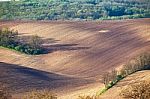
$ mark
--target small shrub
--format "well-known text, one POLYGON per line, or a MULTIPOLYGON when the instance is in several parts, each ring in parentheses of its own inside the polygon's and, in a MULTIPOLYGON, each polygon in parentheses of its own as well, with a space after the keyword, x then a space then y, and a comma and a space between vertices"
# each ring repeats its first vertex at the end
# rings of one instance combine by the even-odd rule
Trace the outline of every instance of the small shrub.
POLYGON ((104 88, 102 88, 98 94, 99 95, 100 95, 107 91, 109 89, 106 87, 104 88))
POLYGON ((121 75, 117 75, 116 80, 118 81, 123 79, 124 77, 121 75))
POLYGON ((79 96, 78 99, 101 99, 95 96, 79 96))
POLYGON ((21 46, 17 46, 16 45, 15 50, 20 51, 21 50, 21 46))
POLYGON ((25 95, 23 99, 57 99, 56 95, 55 95, 48 91, 44 90, 42 91, 33 91, 26 95, 25 95))
POLYGON ((112 82, 109 83, 106 87, 107 89, 111 88, 114 84, 113 80, 112 82))

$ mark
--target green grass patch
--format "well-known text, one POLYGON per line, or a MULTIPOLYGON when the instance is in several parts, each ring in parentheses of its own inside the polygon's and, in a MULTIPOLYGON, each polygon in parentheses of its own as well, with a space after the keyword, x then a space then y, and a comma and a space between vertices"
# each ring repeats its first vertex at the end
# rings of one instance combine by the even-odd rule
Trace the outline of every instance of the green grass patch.
POLYGON ((15 49, 2 46, 0 46, 1 49, 5 49, 16 52, 22 54, 26 54, 23 52, 19 51, 15 49))
POLYGON ((103 87, 97 94, 97 96, 101 95, 107 91, 107 90, 111 88, 115 85, 118 83, 116 82, 118 82, 124 78, 122 75, 117 75, 116 79, 115 80, 110 82, 107 86, 103 87))

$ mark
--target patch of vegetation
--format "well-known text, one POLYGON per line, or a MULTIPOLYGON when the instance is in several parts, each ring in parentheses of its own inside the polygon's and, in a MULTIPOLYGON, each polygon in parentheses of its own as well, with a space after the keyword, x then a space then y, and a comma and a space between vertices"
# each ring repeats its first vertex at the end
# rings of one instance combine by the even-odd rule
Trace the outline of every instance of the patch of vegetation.
POLYGON ((11 99, 12 97, 9 93, 8 91, 2 83, 0 83, 0 99, 11 99))
POLYGON ((25 95, 23 99, 57 99, 57 96, 53 94, 49 91, 44 90, 42 91, 31 91, 29 94, 25 95))
POLYGON ((118 19, 123 19, 142 18, 149 18, 150 16, 150 4, 149 0, 21 0, 17 1, 13 0, 10 2, 0 2, 0 19, 5 20, 21 19, 42 20, 91 20, 102 19, 102 20, 109 19, 113 19, 111 20, 118 19))
POLYGON ((90 97, 92 96, 79 96, 78 99, 100 99, 98 97, 94 96, 90 97))
MULTIPOLYGON (((49 91, 45 90, 39 91, 34 90, 36 91, 32 91, 27 94, 21 97, 23 98, 20 99, 57 99, 57 96, 53 94, 49 91)), ((7 88, 5 88, 0 82, 0 99, 13 99, 11 95, 9 93, 7 88)))
POLYGON ((124 78, 125 77, 119 74, 118 73, 114 68, 111 72, 107 72, 102 75, 102 83, 104 83, 105 87, 101 89, 99 93, 97 94, 100 95, 106 92, 109 88, 113 87, 116 83, 124 78))
POLYGON ((114 69, 110 72, 103 73, 105 74, 102 76, 102 83, 104 83, 105 87, 106 88, 104 88, 97 94, 99 95, 103 94, 105 92, 110 88, 114 86, 117 82, 121 80, 127 76, 135 72, 143 70, 149 70, 150 68, 150 53, 144 53, 142 54, 136 58, 128 62, 124 65, 123 66, 121 70, 117 71, 114 69))
POLYGON ((99 99, 99 97, 97 96, 79 96, 78 99, 99 99))
MULTIPOLYGON (((116 71, 114 68, 111 72, 107 72, 102 75, 102 83, 106 86, 100 90, 97 94, 97 96, 92 96, 94 97, 88 96, 79 96, 79 99, 101 99, 98 96, 104 93, 110 88, 114 86, 118 82, 127 76, 135 72, 143 70, 150 70, 150 53, 144 53, 140 55, 134 59, 128 62, 124 65, 122 67, 119 71, 116 71)), ((145 82, 145 81, 134 85, 129 88, 122 91, 121 94, 125 99, 149 99, 150 97, 150 82, 145 82)))
POLYGON ((130 86, 125 89, 121 91, 120 95, 125 99, 150 99, 150 81, 141 81, 143 82, 139 82, 130 86))
POLYGON ((14 31, 7 28, 3 28, 5 29, 0 29, 0 46, 8 48, 21 52, 28 54, 34 55, 41 54, 45 51, 44 50, 42 47, 42 40, 36 35, 34 35, 29 38, 25 40, 22 40, 24 39, 20 37, 22 36, 19 36, 17 31, 14 31))

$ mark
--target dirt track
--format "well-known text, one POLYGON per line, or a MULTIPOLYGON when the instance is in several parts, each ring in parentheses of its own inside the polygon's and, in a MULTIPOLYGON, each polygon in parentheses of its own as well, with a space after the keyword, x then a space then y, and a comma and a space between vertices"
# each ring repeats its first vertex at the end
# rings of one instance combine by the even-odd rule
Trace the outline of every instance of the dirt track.
POLYGON ((64 87, 50 88, 56 90, 55 92, 61 94, 65 96, 70 94, 74 95, 74 92, 80 93, 81 89, 86 91, 86 89, 90 90, 91 88, 94 89, 92 86, 97 87, 102 85, 99 82, 102 73, 111 69, 119 66, 130 59, 144 51, 150 51, 150 19, 136 19, 138 20, 110 21, 85 22, 59 22, 61 21, 55 22, 19 22, 18 21, 12 22, 0 22, 0 27, 8 26, 13 29, 18 30, 21 35, 27 35, 36 34, 46 39, 49 39, 47 46, 49 49, 49 53, 37 56, 30 56, 14 52, 6 49, 0 48, 0 62, 11 64, 15 64, 21 66, 32 68, 37 70, 52 73, 71 78, 75 78, 75 80, 66 80, 54 81, 54 85, 56 85, 63 81, 64 87))

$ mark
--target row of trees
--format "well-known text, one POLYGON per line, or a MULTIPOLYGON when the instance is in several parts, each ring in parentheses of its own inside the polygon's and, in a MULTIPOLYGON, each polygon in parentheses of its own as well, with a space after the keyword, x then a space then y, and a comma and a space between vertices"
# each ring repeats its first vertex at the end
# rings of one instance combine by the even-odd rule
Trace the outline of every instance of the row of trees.
MULTIPOLYGON (((142 80, 144 81, 137 82, 125 88, 123 88, 123 89, 119 94, 121 97, 121 99, 150 99, 150 81, 148 80, 142 80)), ((98 96, 79 96, 79 99, 102 99, 98 96)))
POLYGON ((119 71, 116 71, 114 68, 111 72, 107 72, 103 74, 102 79, 102 83, 104 83, 106 90, 113 86, 115 84, 120 80, 129 75, 137 71, 144 70, 150 70, 150 53, 146 53, 142 54, 136 58, 128 62, 124 65, 123 66, 119 71))
POLYGON ((30 38, 26 39, 22 38, 24 37, 19 36, 17 31, 14 31, 7 28, 3 28, 5 29, 0 29, 0 46, 1 46, 17 50, 18 51, 28 54, 34 54, 32 55, 39 54, 40 54, 44 52, 44 49, 42 47, 42 40, 36 35, 30 36, 30 38))
POLYGON ((0 19, 24 19, 43 20, 60 20, 58 19, 65 20, 63 19, 74 20, 72 19, 78 20, 82 19, 86 20, 105 19, 116 19, 131 18, 150 17, 149 1, 147 0, 19 0, 21 1, 2 2, 0 2, 0 19), (121 16, 126 16, 124 17, 119 17, 121 16))

